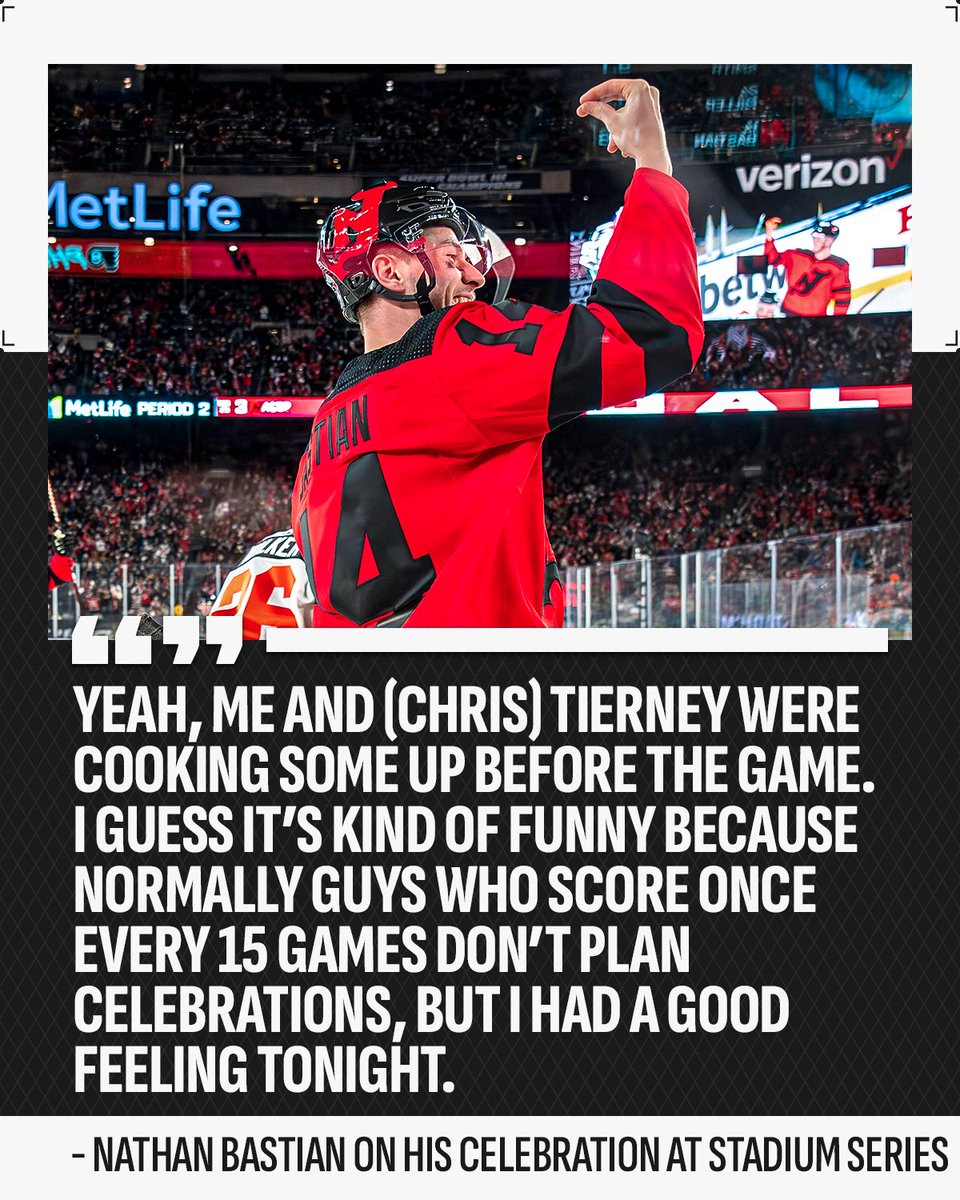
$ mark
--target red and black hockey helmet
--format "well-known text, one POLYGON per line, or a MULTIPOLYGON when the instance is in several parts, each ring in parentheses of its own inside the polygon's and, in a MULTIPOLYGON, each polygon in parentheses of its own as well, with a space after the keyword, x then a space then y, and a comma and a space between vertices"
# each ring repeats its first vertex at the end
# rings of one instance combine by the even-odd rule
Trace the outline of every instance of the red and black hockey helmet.
POLYGON ((835 238, 839 235, 839 227, 833 222, 823 219, 819 219, 815 221, 812 232, 835 238))
POLYGON ((368 295, 380 294, 398 301, 417 303, 423 315, 433 310, 428 296, 436 282, 432 266, 426 253, 426 229, 439 225, 451 228, 469 260, 485 277, 495 277, 495 303, 505 298, 513 272, 513 259, 502 240, 444 192, 428 186, 406 186, 388 182, 356 192, 351 200, 335 208, 323 222, 318 240, 317 264, 338 299, 345 318, 356 325, 356 306, 368 295), (414 293, 404 294, 388 290, 374 278, 371 265, 375 248, 382 243, 392 243, 415 255, 424 269, 414 293))

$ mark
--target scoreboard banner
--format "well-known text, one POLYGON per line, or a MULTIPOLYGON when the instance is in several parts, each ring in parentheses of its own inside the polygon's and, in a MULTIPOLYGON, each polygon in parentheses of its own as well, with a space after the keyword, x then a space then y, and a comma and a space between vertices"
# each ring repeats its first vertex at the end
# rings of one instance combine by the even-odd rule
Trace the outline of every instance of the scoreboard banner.
POLYGON ((804 389, 778 389, 689 392, 677 392, 652 395, 636 401, 630 406, 603 410, 595 415, 606 416, 625 412, 650 415, 671 414, 728 414, 752 412, 805 412, 912 407, 912 385, 871 387, 839 387, 804 389))
MULTIPOLYGON (((883 385, 802 389, 779 389, 657 393, 622 406, 590 414, 594 416, 739 413, 748 412, 787 412, 911 407, 913 387, 883 385)), ((294 418, 312 420, 325 397, 233 396, 134 399, 66 397, 58 395, 48 399, 48 420, 78 419, 183 418, 294 418)))
MULTIPOLYGON (((674 392, 653 394, 627 405, 598 411, 593 416, 732 413, 749 412, 787 412, 911 407, 912 401, 912 386, 896 386, 718 391, 710 392, 674 392)), ((217 396, 215 403, 216 415, 220 417, 313 417, 325 398, 321 397, 280 398, 276 397, 233 397, 217 396)))

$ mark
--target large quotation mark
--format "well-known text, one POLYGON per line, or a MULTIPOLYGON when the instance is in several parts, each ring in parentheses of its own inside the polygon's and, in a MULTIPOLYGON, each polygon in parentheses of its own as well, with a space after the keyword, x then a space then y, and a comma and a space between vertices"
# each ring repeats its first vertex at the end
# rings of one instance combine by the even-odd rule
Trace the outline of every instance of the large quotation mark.
MULTIPOLYGON (((110 638, 96 633, 98 617, 94 615, 83 615, 77 621, 71 640, 71 660, 74 665, 107 665, 110 660, 110 638)), ((121 619, 114 642, 113 661, 119 665, 149 665, 152 661, 153 639, 148 633, 140 633, 140 616, 128 616, 121 619)), ((200 618, 195 616, 163 617, 163 644, 176 646, 173 665, 188 665, 195 660, 200 644, 200 618)), ((206 636, 207 644, 218 646, 217 663, 227 665, 237 662, 242 644, 242 619, 238 617, 224 617, 207 623, 206 636)))

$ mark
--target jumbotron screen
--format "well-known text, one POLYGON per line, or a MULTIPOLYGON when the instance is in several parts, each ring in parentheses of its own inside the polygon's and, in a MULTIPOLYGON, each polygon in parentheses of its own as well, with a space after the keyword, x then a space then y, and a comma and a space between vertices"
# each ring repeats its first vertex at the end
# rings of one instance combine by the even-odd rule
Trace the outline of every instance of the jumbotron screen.
MULTIPOLYGON (((739 198, 733 198, 729 208, 721 200, 717 217, 712 213, 730 185, 728 173, 709 168, 707 183, 702 168, 676 172, 690 192, 694 214, 699 188, 713 197, 698 229, 695 222, 704 319, 792 316, 838 316, 912 311, 911 229, 912 225, 912 190, 905 184, 789 221, 772 213, 796 210, 796 200, 785 206, 779 197, 763 196, 752 202, 756 217, 748 226, 736 226, 730 214, 739 198), (837 231, 825 247, 824 227, 837 231)), ((619 214, 620 210, 588 232, 571 234, 571 300, 584 303, 619 214)), ((890 172, 882 154, 857 161, 848 158, 853 179, 885 179, 890 172)), ((751 191, 759 175, 770 170, 781 180, 784 168, 777 164, 737 167, 731 173, 742 190, 749 179, 751 191)), ((810 154, 798 166, 809 176, 810 154)), ((825 199, 837 199, 835 187, 825 199)), ((824 168, 837 165, 825 160, 824 168)))

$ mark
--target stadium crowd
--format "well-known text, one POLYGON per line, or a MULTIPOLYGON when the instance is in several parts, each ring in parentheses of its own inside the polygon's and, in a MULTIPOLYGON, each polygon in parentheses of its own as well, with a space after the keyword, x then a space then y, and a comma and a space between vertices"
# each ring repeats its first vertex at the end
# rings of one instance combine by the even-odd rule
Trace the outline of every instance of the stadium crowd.
POLYGON ((838 435, 802 429, 793 421, 791 430, 775 447, 751 447, 729 429, 724 437, 710 442, 701 428, 670 429, 668 439, 655 445, 640 437, 606 440, 591 447, 556 439, 545 457, 546 517, 552 543, 561 566, 618 561, 640 553, 662 555, 748 544, 908 520, 911 512, 911 461, 908 437, 902 437, 894 453, 879 432, 838 435))
POLYGON ((342 169, 371 170, 385 166, 461 170, 468 162, 517 166, 518 145, 526 143, 519 156, 526 161, 535 143, 543 164, 570 164, 584 157, 591 145, 591 132, 574 116, 562 72, 532 81, 524 69, 432 80, 388 79, 384 71, 362 72, 353 81, 293 82, 284 79, 201 81, 186 69, 168 68, 147 76, 148 92, 101 95, 91 86, 78 90, 54 79, 50 91, 50 170, 141 168, 179 170, 181 145, 186 160, 262 173, 300 163, 309 171, 342 169))
MULTIPOLYGON (((119 67, 79 79, 51 71, 49 157, 50 170, 181 169, 181 149, 186 162, 261 173, 298 167, 307 171, 374 170, 380 168, 463 169, 468 165, 570 165, 589 157, 595 133, 574 116, 570 97, 596 82, 596 68, 451 68, 433 76, 400 68, 357 69, 353 76, 330 70, 312 81, 275 74, 258 78, 249 70, 212 78, 195 67, 155 66, 127 77, 119 67)), ((742 147, 773 150, 786 146, 871 139, 870 113, 847 119, 832 116, 818 94, 814 68, 753 65, 718 75, 710 66, 664 70, 644 67, 643 74, 662 91, 665 119, 673 153, 712 158, 742 147)))
POLYGON ((144 167, 154 127, 153 100, 147 97, 118 91, 106 96, 98 95, 92 87, 78 90, 57 82, 54 74, 50 82, 48 100, 48 167, 51 172, 74 170, 140 169, 144 167))
MULTIPOLYGON (((122 601, 122 563, 128 566, 128 604, 131 611, 168 611, 169 568, 172 563, 179 581, 186 561, 200 566, 218 561, 231 567, 259 537, 289 523, 291 470, 260 460, 250 460, 238 471, 199 470, 184 466, 168 453, 156 449, 119 462, 117 452, 103 445, 65 454, 51 468, 62 520, 76 535, 75 557, 80 566, 82 586, 90 611, 118 612, 122 601)), ((199 571, 196 599, 212 597, 215 572, 207 567, 199 571)))
MULTIPOLYGON (((547 439, 545 454, 546 520, 559 565, 571 566, 747 544, 911 519, 909 418, 891 427, 875 419, 815 426, 807 416, 765 418, 734 434, 729 418, 676 418, 653 427, 634 418, 580 422, 547 439)), ((90 611, 120 612, 122 602, 121 563, 128 566, 128 610, 167 612, 171 562, 185 612, 199 612, 215 593, 216 563, 228 571, 261 536, 288 525, 290 494, 299 447, 294 436, 285 455, 265 447, 206 466, 188 465, 168 451, 152 448, 133 454, 107 444, 51 451, 52 478, 65 524, 76 533, 81 582, 90 611)))
POLYGON ((693 373, 682 382, 680 390, 724 390, 740 388, 781 388, 909 382, 911 375, 911 320, 909 314, 880 314, 870 317, 840 319, 824 318, 767 319, 708 324, 705 350, 693 373))
POLYGON ((320 279, 279 284, 217 281, 194 282, 187 290, 181 280, 115 281, 108 287, 76 278, 57 279, 49 288, 49 387, 65 395, 81 394, 135 397, 158 395, 271 394, 318 395, 330 390, 345 361, 363 349, 356 331, 343 322, 330 291, 320 279))
MULTIPOLYGON (((363 350, 356 330, 344 324, 329 289, 319 279, 278 282, 250 280, 184 282, 172 280, 94 282, 67 276, 51 279, 49 291, 49 332, 48 383, 52 392, 65 395, 122 396, 245 394, 323 395, 331 388, 346 361, 363 350)), ((744 387, 798 387, 909 382, 911 369, 910 314, 880 314, 842 320, 797 318, 708 324, 706 349, 694 373, 680 384, 680 390, 719 390, 744 387)))

